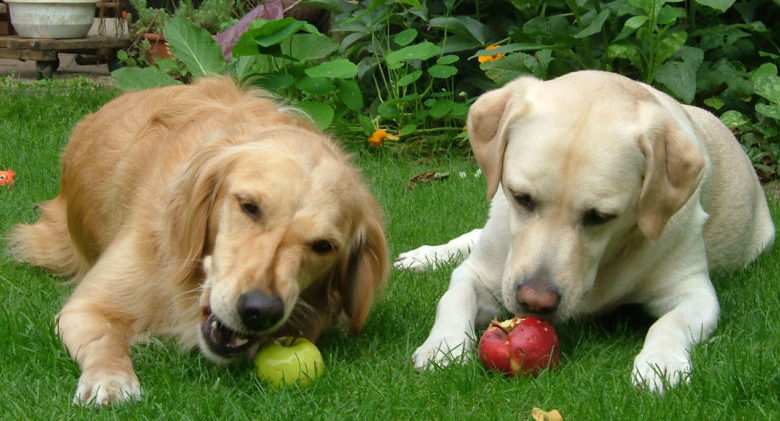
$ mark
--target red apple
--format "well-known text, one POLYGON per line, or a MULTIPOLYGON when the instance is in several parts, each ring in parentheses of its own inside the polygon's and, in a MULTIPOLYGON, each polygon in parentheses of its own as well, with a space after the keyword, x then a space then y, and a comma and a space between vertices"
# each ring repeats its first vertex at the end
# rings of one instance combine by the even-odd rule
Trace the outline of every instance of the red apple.
POLYGON ((548 368, 553 369, 559 364, 560 351, 558 337, 552 325, 545 321, 534 317, 516 317, 499 323, 495 318, 480 339, 478 351, 480 359, 486 368, 500 371, 512 376, 527 374, 537 375, 541 370, 548 368))

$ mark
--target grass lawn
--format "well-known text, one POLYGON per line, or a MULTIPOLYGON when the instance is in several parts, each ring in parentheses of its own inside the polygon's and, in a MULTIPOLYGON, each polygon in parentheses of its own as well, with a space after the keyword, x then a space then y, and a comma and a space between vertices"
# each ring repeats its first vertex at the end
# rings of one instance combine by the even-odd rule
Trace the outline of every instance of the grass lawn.
MULTIPOLYGON (((575 321, 557 326, 562 349, 561 368, 534 378, 505 378, 485 371, 477 361, 426 373, 416 373, 411 364, 411 353, 426 338, 433 321, 436 302, 447 287, 451 266, 424 274, 393 271, 388 288, 372 314, 362 335, 356 339, 338 329, 327 332, 318 344, 325 357, 326 375, 307 389, 273 390, 258 380, 249 363, 228 366, 214 365, 196 351, 182 353, 171 343, 163 340, 134 348, 134 364, 146 394, 141 402, 99 411, 71 406, 79 372, 53 332, 53 318, 72 288, 39 269, 11 263, 4 255, 0 260, 0 419, 9 419, 221 419, 458 420, 481 419, 530 420, 531 408, 558 409, 566 420, 768 420, 780 418, 780 283, 780 245, 776 245, 745 271, 713 274, 722 305, 721 322, 713 338, 693 351, 694 372, 690 383, 661 396, 635 390, 628 375, 650 321, 635 310, 622 310, 603 318, 575 321)), ((11 168, 18 174, 14 189, 0 189, 0 234, 16 222, 35 220, 32 203, 54 197, 58 187, 58 156, 75 121, 111 98, 114 93, 85 81, 52 82, 24 85, 0 78, 0 169, 11 168)), ((484 178, 475 178, 476 162, 465 158, 420 160, 393 156, 382 151, 358 151, 355 157, 384 210, 392 256, 413 247, 441 242, 482 224, 489 208, 484 196, 484 178), (429 168, 451 173, 449 179, 423 184, 408 192, 406 182, 412 176, 429 168)), ((780 211, 775 203, 772 208, 777 222, 780 211)))

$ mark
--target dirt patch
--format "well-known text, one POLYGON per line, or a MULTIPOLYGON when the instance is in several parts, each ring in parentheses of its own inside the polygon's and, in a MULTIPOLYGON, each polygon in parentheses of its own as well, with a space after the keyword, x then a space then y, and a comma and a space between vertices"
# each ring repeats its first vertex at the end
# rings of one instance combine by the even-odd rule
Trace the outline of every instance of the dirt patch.
MULTIPOLYGON (((75 60, 76 54, 60 53, 58 56, 60 63, 59 67, 53 77, 56 79, 69 79, 79 77, 85 77, 107 86, 113 85, 113 78, 110 74, 107 64, 95 65, 79 65, 75 60)), ((30 60, 26 61, 0 58, 0 76, 12 76, 20 79, 33 81, 38 79, 38 74, 35 61, 30 60)))

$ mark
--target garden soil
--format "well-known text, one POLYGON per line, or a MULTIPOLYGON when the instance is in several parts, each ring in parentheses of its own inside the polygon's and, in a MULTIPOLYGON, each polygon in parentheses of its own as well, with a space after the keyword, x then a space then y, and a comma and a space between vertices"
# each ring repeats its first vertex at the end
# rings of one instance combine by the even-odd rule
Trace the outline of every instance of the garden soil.
MULTIPOLYGON (((110 75, 107 64, 95 65, 79 65, 75 60, 76 54, 60 53, 58 56, 60 60, 59 68, 55 73, 53 77, 56 79, 68 79, 81 76, 94 80, 104 85, 109 86, 113 85, 113 79, 110 75)), ((38 73, 36 69, 35 61, 30 60, 26 61, 0 58, 0 76, 12 76, 20 79, 33 81, 38 79, 38 73)))

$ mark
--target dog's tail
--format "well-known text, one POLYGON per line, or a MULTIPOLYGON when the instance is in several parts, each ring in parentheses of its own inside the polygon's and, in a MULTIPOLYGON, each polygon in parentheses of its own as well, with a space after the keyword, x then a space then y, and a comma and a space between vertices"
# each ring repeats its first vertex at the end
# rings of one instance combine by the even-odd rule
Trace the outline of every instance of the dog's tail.
POLYGON ((6 239, 6 246, 12 257, 19 262, 26 262, 32 265, 42 267, 57 275, 80 278, 87 269, 71 240, 68 230, 65 201, 59 197, 36 206, 40 211, 39 220, 34 224, 17 224, 10 230, 6 239))

